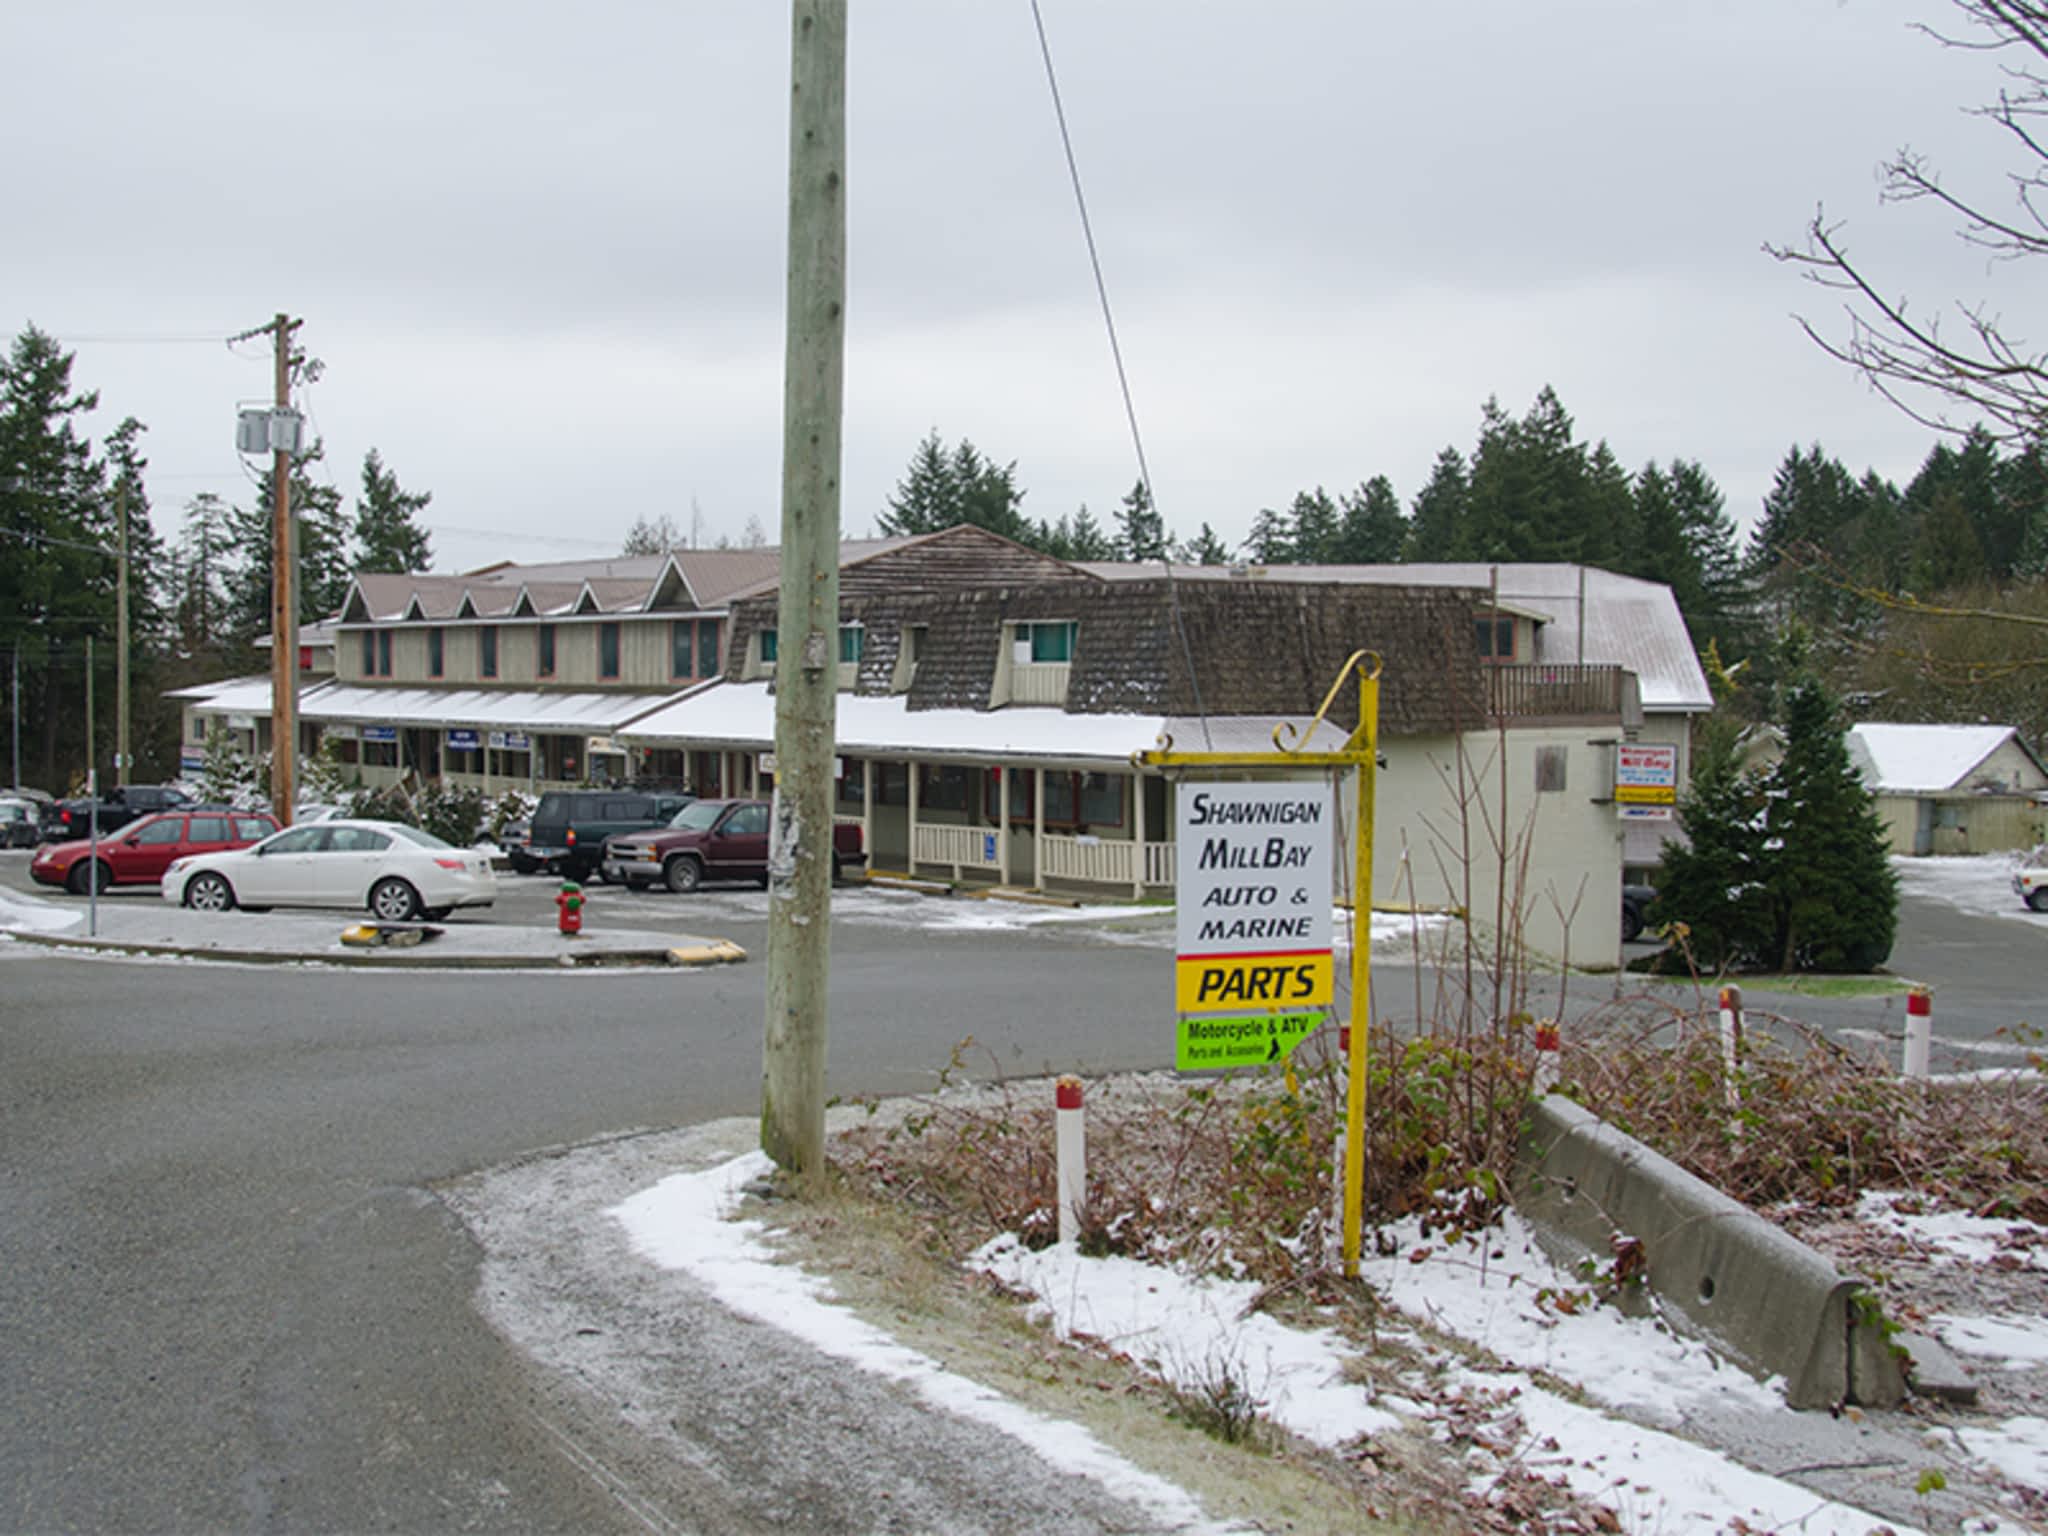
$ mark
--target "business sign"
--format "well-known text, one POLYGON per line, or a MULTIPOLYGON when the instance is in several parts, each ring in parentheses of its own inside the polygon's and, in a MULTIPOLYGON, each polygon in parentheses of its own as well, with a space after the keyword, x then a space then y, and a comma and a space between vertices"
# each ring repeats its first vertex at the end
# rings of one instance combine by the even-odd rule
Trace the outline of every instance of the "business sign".
POLYGON ((204 753, 187 750, 181 752, 180 761, 181 772, 187 774, 198 774, 204 771, 206 764, 204 753))
POLYGON ((398 739, 397 727, 390 725, 381 725, 363 724, 361 728, 361 739, 367 742, 395 743, 398 739))
POLYGON ((1335 995, 1331 908, 1334 812, 1331 788, 1324 782, 1184 783, 1178 792, 1176 1008, 1181 1015, 1233 1014, 1233 1019, 1181 1020, 1175 1062, 1182 1069, 1248 1064, 1282 1057, 1317 1024, 1335 995))
POLYGON ((357 740, 359 735, 357 726, 351 723, 334 723, 323 726, 322 733, 324 737, 339 740, 357 740))
POLYGON ((1677 746, 1673 744, 1623 743, 1617 745, 1614 798, 1623 819, 1666 820, 1671 818, 1677 799, 1677 746))
POLYGON ((480 749, 480 735, 476 729, 452 728, 445 731, 446 745, 452 751, 475 751, 480 749))
POLYGON ((494 749, 513 751, 530 751, 530 741, 527 733, 516 731, 490 731, 488 738, 489 746, 494 749))

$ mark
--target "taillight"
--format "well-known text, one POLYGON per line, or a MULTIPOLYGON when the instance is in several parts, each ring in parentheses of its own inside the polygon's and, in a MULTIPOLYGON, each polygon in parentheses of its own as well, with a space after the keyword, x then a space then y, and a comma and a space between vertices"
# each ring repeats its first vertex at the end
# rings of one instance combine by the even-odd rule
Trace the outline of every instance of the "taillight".
POLYGON ((454 871, 460 871, 466 868, 465 861, 459 858, 452 858, 436 857, 434 861, 439 867, 454 871))
POLYGON ((572 827, 566 831, 565 841, 568 846, 574 846, 577 840, 575 831, 572 827))

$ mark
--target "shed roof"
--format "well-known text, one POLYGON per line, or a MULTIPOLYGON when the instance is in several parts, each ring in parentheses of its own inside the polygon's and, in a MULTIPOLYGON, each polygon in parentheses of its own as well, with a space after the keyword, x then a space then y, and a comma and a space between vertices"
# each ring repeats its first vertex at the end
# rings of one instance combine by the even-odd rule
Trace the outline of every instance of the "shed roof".
POLYGON ((1852 726, 1848 734, 1850 757, 1867 784, 1877 793, 1932 794, 1973 787, 1969 782, 1978 769, 2008 741, 2016 742, 2046 781, 2048 772, 2012 726, 1865 722, 1852 726))

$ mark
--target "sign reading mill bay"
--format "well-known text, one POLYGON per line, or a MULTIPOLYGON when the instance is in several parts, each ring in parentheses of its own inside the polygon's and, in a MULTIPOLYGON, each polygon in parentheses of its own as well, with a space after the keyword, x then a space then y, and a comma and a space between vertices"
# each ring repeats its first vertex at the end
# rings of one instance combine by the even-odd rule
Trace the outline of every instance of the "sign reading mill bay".
POLYGON ((1327 783, 1319 782, 1182 783, 1177 796, 1177 1067, 1183 1070, 1227 1067, 1280 1059, 1319 1024, 1334 995, 1332 928, 1333 795, 1327 783))

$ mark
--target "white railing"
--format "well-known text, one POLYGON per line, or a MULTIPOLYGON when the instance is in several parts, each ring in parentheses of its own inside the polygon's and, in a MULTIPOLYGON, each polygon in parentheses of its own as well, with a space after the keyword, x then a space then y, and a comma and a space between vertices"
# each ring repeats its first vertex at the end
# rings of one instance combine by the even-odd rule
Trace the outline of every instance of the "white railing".
POLYGON ((1134 884, 1137 846, 1132 841, 1050 835, 1043 838, 1042 871, 1045 878, 1127 886, 1134 884))
POLYGON ((1010 703, 1020 705, 1063 705, 1066 700, 1071 666, 1067 663, 1025 663, 1012 666, 1010 682, 1010 703))
POLYGON ((999 844, 993 850, 990 844, 996 840, 995 830, 958 826, 919 824, 915 830, 913 857, 917 864, 942 864, 960 868, 997 869, 999 844))
POLYGON ((1153 887, 1173 887, 1177 879, 1177 844, 1170 842, 1148 842, 1144 847, 1144 884, 1153 887))

